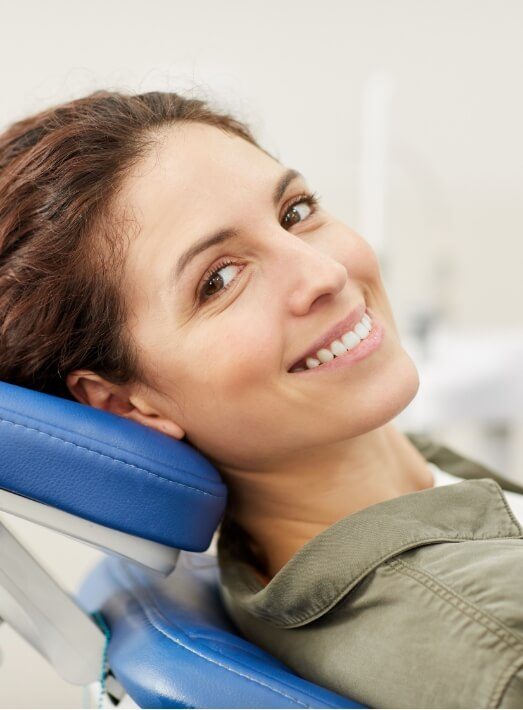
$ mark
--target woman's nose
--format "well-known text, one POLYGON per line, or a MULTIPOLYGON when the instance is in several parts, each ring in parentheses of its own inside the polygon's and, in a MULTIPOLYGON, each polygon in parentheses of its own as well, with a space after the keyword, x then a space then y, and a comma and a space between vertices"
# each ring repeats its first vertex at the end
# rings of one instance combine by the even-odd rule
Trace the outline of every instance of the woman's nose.
POLYGON ((348 280, 348 274, 344 265, 334 257, 299 240, 282 254, 282 274, 290 309, 294 315, 302 315, 310 310, 314 303, 323 296, 329 296, 334 297, 345 288, 348 280))

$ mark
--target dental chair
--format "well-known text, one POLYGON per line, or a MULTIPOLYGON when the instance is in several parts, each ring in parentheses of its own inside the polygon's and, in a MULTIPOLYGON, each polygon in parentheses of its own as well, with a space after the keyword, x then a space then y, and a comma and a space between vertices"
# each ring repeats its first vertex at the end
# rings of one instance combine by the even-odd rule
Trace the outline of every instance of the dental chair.
POLYGON ((226 488, 214 466, 190 445, 129 420, 86 405, 0 381, 0 510, 33 521, 108 553, 90 573, 72 599, 43 568, 4 523, 0 523, 0 617, 26 639, 66 681, 87 687, 89 707, 148 708, 356 708, 364 706, 296 675, 292 669, 242 637, 221 603, 216 555, 207 552, 226 505, 226 488))

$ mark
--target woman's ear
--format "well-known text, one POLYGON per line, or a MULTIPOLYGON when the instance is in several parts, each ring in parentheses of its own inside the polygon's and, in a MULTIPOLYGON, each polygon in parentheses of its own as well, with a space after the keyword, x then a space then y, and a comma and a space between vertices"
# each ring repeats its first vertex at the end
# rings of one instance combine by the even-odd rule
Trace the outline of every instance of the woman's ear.
POLYGON ((66 384, 72 395, 80 402, 138 422, 155 429, 176 439, 184 439, 185 431, 175 422, 161 415, 145 402, 140 396, 130 394, 129 388, 125 385, 120 386, 110 383, 98 374, 88 370, 77 370, 66 375, 66 384))

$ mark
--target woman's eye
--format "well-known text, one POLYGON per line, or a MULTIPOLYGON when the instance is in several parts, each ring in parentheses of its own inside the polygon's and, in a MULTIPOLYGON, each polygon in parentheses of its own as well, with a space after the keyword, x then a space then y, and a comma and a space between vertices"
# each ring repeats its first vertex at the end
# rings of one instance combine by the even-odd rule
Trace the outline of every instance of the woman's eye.
MULTIPOLYGON (((214 298, 219 296, 230 287, 235 280, 235 271, 243 268, 240 264, 233 264, 231 260, 225 260, 215 268, 202 279, 201 286, 198 291, 198 303, 201 304, 214 298)), ((287 228, 305 220, 318 209, 319 201, 319 196, 315 193, 308 193, 295 198, 287 208, 281 223, 282 227, 287 228)))
POLYGON ((285 215, 281 223, 283 227, 287 228, 308 218, 311 214, 315 212, 317 208, 319 200, 318 196, 314 193, 300 196, 287 208, 285 215))
POLYGON ((213 270, 209 275, 205 277, 202 283, 202 287, 199 291, 199 301, 202 302, 210 299, 228 288, 234 280, 234 274, 235 270, 241 267, 228 261, 223 263, 213 270))

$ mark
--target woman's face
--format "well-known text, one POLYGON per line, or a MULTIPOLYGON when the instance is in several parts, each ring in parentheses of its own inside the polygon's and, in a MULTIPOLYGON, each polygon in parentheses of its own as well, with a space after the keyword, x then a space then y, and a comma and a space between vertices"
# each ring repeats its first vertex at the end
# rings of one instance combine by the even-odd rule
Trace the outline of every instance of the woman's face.
POLYGON ((256 470, 284 461, 298 451, 340 443, 386 424, 409 404, 420 384, 414 364, 401 345, 374 251, 363 238, 320 207, 314 212, 307 199, 311 187, 302 176, 291 176, 287 168, 244 139, 202 124, 190 123, 168 129, 164 138, 127 180, 121 197, 140 227, 128 248, 123 284, 130 307, 129 328, 156 387, 144 389, 144 397, 151 412, 150 425, 159 414, 178 425, 193 445, 222 467, 256 470), (369 356, 344 367, 292 373, 289 368, 328 331, 363 303, 383 328, 382 343, 369 356), (221 233, 210 248, 195 251, 201 240, 221 233))

